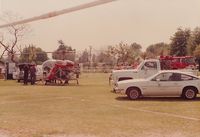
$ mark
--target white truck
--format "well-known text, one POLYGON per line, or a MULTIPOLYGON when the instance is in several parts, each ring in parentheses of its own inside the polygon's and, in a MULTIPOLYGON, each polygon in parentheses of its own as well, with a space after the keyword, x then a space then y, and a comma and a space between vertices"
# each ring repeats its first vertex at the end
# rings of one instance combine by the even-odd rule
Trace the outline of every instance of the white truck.
MULTIPOLYGON (((109 79, 111 80, 113 84, 115 84, 119 81, 131 79, 133 79, 146 78, 151 76, 155 74, 159 71, 161 70, 161 64, 159 59, 147 59, 149 60, 145 60, 140 63, 136 69, 122 70, 113 70, 111 74, 109 79)), ((198 72, 197 70, 189 69, 180 69, 180 71, 181 71, 196 75, 198 74, 198 72)))

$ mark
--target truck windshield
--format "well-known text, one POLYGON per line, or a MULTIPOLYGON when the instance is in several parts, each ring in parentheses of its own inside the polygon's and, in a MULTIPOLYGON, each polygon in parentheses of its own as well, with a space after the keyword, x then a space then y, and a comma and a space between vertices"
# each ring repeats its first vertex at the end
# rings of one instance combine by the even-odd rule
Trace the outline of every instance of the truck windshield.
POLYGON ((144 63, 144 61, 142 61, 136 68, 137 70, 141 68, 142 68, 142 67, 144 63))
POLYGON ((144 62, 146 63, 142 66, 142 70, 146 69, 150 70, 154 70, 157 69, 157 65, 156 62, 152 61, 147 61, 149 62, 144 62))

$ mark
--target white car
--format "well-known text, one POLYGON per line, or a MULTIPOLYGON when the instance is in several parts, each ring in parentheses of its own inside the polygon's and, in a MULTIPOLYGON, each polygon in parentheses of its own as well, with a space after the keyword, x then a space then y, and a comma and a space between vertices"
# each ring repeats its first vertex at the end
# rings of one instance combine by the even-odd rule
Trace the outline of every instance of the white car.
POLYGON ((177 96, 182 97, 186 99, 195 99, 200 90, 200 78, 194 75, 178 71, 174 71, 172 70, 170 71, 161 71, 154 75, 146 79, 136 79, 121 81, 117 82, 117 83, 114 88, 115 92, 118 93, 126 94, 129 98, 129 99, 133 100, 137 99, 141 97, 150 96, 177 96))
MULTIPOLYGON (((15 72, 13 72, 13 79, 19 81, 17 82, 23 81, 24 77, 24 71, 22 70, 23 66, 23 65, 22 63, 21 67, 22 65, 21 70, 20 72, 20 68, 17 68, 15 72)), ((37 65, 36 68, 36 81, 41 81, 43 78, 43 70, 41 65, 37 65)), ((30 77, 29 80, 30 82, 30 77)))

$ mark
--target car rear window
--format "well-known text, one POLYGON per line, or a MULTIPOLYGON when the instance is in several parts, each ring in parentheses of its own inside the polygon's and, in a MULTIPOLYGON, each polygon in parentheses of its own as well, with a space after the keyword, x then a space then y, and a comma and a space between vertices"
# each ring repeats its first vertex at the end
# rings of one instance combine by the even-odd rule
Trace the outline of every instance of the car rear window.
POLYGON ((187 75, 183 74, 181 76, 181 80, 184 81, 193 80, 197 80, 198 78, 187 75))

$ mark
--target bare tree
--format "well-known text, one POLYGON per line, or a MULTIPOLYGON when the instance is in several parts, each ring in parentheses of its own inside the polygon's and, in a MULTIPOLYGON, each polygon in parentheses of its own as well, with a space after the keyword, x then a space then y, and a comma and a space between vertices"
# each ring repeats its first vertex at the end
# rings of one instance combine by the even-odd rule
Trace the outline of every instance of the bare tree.
POLYGON ((140 55, 141 51, 141 47, 142 49, 141 45, 140 45, 136 43, 129 44, 121 42, 120 43, 114 46, 110 46, 108 47, 108 51, 109 55, 111 55, 117 58, 117 64, 121 63, 125 64, 127 61, 127 63, 131 63, 135 61, 140 55))
MULTIPOLYGON (((19 41, 23 39, 25 35, 29 33, 30 31, 30 26, 29 28, 28 25, 21 24, 23 25, 18 25, 14 26, 14 25, 0 30, 0 48, 3 49, 0 57, 1 60, 6 53, 12 62, 16 62, 15 57, 15 53, 18 51, 22 52, 20 51, 21 47, 18 45, 19 41)), ((8 23, 13 21, 21 19, 20 18, 20 17, 14 14, 9 12, 6 12, 2 14, 0 18, 1 22, 5 22, 8 23)))

